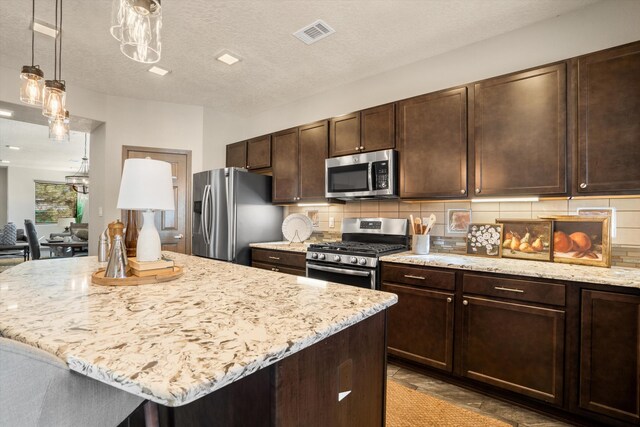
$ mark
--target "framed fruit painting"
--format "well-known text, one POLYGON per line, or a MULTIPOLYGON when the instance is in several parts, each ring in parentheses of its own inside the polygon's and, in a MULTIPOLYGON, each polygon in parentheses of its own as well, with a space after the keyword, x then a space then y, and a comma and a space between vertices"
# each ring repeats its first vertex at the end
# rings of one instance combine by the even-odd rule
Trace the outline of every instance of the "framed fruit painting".
POLYGON ((518 219, 496 219, 496 222, 503 224, 503 235, 501 245, 503 258, 511 258, 540 261, 552 261, 552 221, 546 220, 518 219))
POLYGON ((599 217, 593 216, 556 216, 552 217, 544 217, 553 220, 553 262, 607 267, 611 267, 611 254, 610 217, 606 216, 599 217))

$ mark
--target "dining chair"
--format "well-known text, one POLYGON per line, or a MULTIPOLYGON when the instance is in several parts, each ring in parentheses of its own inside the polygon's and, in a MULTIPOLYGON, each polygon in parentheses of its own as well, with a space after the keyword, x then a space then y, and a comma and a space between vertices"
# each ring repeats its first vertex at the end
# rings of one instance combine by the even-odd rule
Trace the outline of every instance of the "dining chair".
POLYGON ((29 246, 31 255, 31 259, 35 260, 40 259, 41 255, 40 246, 37 235, 37 232, 33 223, 30 219, 25 219, 24 224, 25 224, 25 228, 27 239, 29 246))

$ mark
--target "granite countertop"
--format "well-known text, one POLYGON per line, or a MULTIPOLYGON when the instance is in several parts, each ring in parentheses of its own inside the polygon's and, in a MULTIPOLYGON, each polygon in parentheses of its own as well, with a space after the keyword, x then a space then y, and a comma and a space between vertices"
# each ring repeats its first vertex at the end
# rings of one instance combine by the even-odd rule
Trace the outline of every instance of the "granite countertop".
POLYGON ((250 247, 254 248, 258 248, 272 250, 306 253, 308 246, 313 242, 295 243, 290 243, 287 241, 282 241, 278 242, 251 243, 250 247))
POLYGON ((490 258, 436 253, 427 255, 416 255, 410 252, 403 252, 381 257, 381 261, 414 265, 447 268, 514 275, 579 282, 609 285, 640 289, 640 269, 614 267, 608 268, 574 265, 556 263, 499 258, 490 258))
POLYGON ((42 260, 22 263, 0 274, 0 335, 40 348, 66 361, 70 369, 134 394, 167 406, 184 405, 307 347, 393 305, 398 299, 392 294, 336 284, 196 257, 167 252, 168 256, 185 267, 185 274, 175 281, 151 285, 112 287, 91 284, 91 275, 100 265, 95 257, 42 260))

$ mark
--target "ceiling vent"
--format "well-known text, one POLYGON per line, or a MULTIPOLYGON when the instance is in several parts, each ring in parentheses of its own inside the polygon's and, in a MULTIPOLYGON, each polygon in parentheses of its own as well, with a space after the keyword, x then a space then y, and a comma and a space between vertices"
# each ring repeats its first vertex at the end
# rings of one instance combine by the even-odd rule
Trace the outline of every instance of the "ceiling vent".
POLYGON ((297 31, 293 35, 308 45, 316 42, 336 32, 327 24, 321 20, 317 20, 311 24, 297 31))

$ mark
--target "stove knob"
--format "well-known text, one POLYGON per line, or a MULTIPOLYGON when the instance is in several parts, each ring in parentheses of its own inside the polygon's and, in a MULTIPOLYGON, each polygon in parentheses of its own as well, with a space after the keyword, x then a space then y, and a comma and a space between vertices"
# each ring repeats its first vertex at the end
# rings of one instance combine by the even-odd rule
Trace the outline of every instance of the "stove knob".
POLYGON ((367 264, 367 260, 364 258, 360 258, 358 262, 361 265, 365 265, 367 264))
POLYGON ((311 256, 313 259, 317 259, 318 258, 318 254, 316 253, 312 253, 311 256))
POLYGON ((320 261, 321 260, 325 260, 326 257, 324 256, 326 255, 321 253, 319 256, 320 261))
POLYGON ((350 261, 352 264, 356 264, 358 261, 356 257, 352 257, 351 256, 350 261))
POLYGON ((335 255, 334 257, 334 261, 336 262, 340 262, 341 261, 341 257, 339 255, 335 255))

